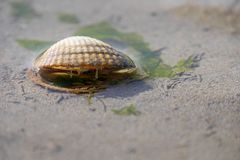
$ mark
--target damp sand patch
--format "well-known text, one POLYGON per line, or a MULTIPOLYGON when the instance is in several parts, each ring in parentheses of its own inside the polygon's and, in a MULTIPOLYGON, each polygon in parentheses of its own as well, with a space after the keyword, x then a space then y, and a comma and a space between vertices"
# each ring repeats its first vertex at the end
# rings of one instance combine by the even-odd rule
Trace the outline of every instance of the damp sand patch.
POLYGON ((10 2, 11 10, 11 12, 12 16, 16 18, 17 19, 21 19, 21 18, 29 20, 40 16, 40 15, 33 7, 29 2, 21 1, 13 1, 15 2, 10 2))
POLYGON ((209 25, 209 27, 222 29, 230 33, 235 33, 239 34, 240 32, 240 10, 235 9, 231 8, 210 7, 208 7, 196 5, 186 5, 188 4, 180 6, 170 10, 171 13, 173 13, 178 16, 183 17, 189 18, 200 23, 202 23, 206 25, 209 25))

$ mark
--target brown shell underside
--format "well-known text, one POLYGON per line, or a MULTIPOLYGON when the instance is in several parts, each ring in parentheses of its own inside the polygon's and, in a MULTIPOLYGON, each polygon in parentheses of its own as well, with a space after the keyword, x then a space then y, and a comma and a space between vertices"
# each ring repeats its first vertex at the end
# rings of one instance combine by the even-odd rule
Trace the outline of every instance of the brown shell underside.
POLYGON ((72 88, 68 88, 59 86, 55 86, 46 81, 41 78, 39 74, 36 74, 33 70, 29 69, 27 72, 27 74, 28 78, 32 80, 35 84, 39 85, 47 89, 51 89, 56 91, 67 92, 76 94, 87 93, 94 93, 101 90, 106 88, 106 85, 84 85, 76 87, 76 86, 72 88))
POLYGON ((118 51, 117 51, 107 44, 101 41, 92 38, 86 37, 71 37, 58 42, 46 51, 39 57, 35 60, 34 66, 38 68, 57 68, 64 69, 62 68, 71 69, 75 67, 76 71, 79 68, 110 68, 115 69, 113 68, 119 69, 134 68, 135 66, 133 62, 130 58, 118 51))

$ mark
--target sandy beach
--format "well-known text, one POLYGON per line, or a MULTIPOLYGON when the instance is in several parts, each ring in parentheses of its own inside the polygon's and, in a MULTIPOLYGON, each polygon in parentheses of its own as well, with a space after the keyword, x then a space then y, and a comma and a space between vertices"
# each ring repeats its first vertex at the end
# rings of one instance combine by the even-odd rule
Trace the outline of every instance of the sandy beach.
MULTIPOLYGON (((198 14, 192 14, 194 18, 189 17, 184 14, 180 15, 176 7, 186 4, 186 1, 158 1, 153 0, 145 1, 132 0, 128 1, 106 0, 96 1, 70 0, 61 2, 57 0, 44 0, 26 1, 33 7, 37 14, 32 18, 20 18, 12 15, 11 1, 1 0, 0 5, 0 122, 0 160, 40 160, 44 159, 55 160, 67 159, 96 160, 100 159, 111 160, 133 159, 140 160, 182 160, 186 159, 195 160, 240 160, 240 46, 239 21, 233 24, 231 29, 218 21, 211 24, 207 21, 198 20, 198 14), (189 56, 204 53, 199 62, 199 66, 181 76, 173 78, 151 78, 127 84, 116 85, 95 94, 89 103, 88 95, 78 95, 48 90, 33 83, 26 77, 26 69, 32 66, 32 61, 38 54, 19 45, 16 39, 34 39, 46 41, 58 40, 70 36, 82 27, 97 23, 105 20, 121 32, 135 32, 144 37, 145 41, 149 43, 152 50, 156 50, 160 48, 165 48, 160 55, 166 64, 175 65, 179 60, 189 56), (119 109, 132 104, 142 113, 138 116, 120 116, 113 113, 111 109, 119 109), (78 19, 77 24, 60 22, 58 16, 59 12, 74 14, 78 19)), ((212 1, 196 4, 202 5, 226 8, 232 7, 230 1, 212 1)), ((233 10, 239 9, 239 4, 233 10)))

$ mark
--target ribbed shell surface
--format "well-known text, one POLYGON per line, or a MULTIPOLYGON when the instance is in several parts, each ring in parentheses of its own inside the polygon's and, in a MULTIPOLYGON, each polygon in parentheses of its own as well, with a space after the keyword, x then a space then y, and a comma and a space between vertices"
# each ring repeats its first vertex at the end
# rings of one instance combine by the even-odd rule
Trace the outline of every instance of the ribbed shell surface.
POLYGON ((75 36, 73 37, 69 37, 59 41, 53 45, 43 53, 35 60, 34 65, 37 69, 44 68, 53 68, 70 69, 85 68, 85 69, 89 67, 94 69, 95 68, 102 68, 102 69, 106 68, 115 69, 115 70, 120 69, 134 68, 136 66, 131 59, 127 56, 116 50, 109 45, 99 40, 93 38, 82 36, 75 36))

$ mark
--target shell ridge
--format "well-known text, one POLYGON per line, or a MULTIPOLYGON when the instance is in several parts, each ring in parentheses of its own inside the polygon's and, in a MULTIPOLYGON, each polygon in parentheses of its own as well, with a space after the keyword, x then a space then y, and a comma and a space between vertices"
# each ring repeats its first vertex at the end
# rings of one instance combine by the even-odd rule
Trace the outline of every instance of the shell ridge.
POLYGON ((130 68, 135 67, 134 63, 128 56, 117 50, 112 47, 104 42, 89 37, 83 36, 72 36, 74 37, 69 37, 59 41, 53 45, 40 56, 35 60, 34 66, 39 67, 52 67, 56 66, 63 67, 67 67, 71 68, 71 66, 75 67, 79 66, 79 67, 88 65, 102 68, 106 67, 111 68, 117 68, 121 69, 125 67, 126 68, 130 68))

